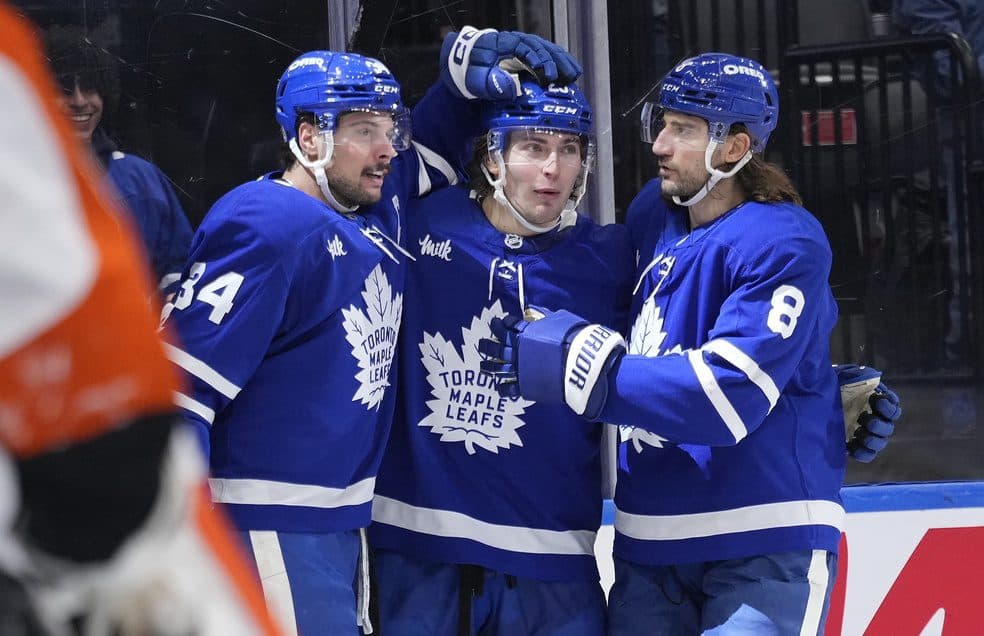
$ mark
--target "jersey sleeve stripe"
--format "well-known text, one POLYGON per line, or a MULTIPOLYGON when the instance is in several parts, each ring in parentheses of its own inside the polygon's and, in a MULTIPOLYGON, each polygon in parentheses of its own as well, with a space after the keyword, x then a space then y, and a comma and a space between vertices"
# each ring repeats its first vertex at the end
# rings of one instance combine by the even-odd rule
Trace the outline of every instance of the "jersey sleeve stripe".
POLYGON ((835 502, 824 500, 796 500, 756 505, 718 511, 673 515, 647 515, 633 514, 616 509, 615 524, 617 532, 634 539, 654 541, 674 541, 772 529, 773 528, 823 525, 843 530, 845 512, 842 506, 835 502))
POLYGON ((418 142, 413 142, 413 146, 419 157, 421 162, 418 178, 419 195, 427 194, 431 188, 431 182, 426 170, 425 164, 430 166, 443 174, 450 185, 454 185, 458 183, 458 177, 453 167, 442 156, 418 142))
POLYGON ((233 399, 237 396, 241 389, 205 363, 172 345, 165 343, 165 350, 168 357, 172 362, 187 372, 198 378, 229 399, 233 399))
POLYGON ((371 477, 342 488, 336 488, 311 484, 302 484, 259 479, 213 478, 209 479, 213 499, 216 503, 257 505, 299 506, 328 509, 365 504, 372 500, 375 484, 375 477, 371 477))
POLYGON ((771 378, 754 360, 729 341, 718 339, 705 344, 702 349, 720 356, 726 361, 741 371, 763 392, 769 403, 769 413, 774 408, 780 396, 780 392, 771 378))
POLYGON ((196 400, 180 392, 174 392, 174 401, 175 405, 196 415, 210 425, 213 423, 215 416, 215 411, 196 400))
POLYGON ((703 358, 703 350, 690 350, 687 355, 704 392, 735 439, 736 443, 742 440, 747 434, 747 429, 741 418, 728 399, 721 390, 713 373, 703 358))

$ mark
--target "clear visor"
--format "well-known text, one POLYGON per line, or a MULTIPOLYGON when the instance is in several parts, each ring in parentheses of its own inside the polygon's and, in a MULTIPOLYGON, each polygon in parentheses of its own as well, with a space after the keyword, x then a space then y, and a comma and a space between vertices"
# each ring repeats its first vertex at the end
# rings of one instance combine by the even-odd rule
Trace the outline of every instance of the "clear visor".
POLYGON ((590 168, 594 154, 594 144, 590 136, 557 129, 528 127, 518 127, 489 131, 489 152, 500 152, 506 164, 542 165, 554 160, 558 165, 590 168))
POLYGON ((640 115, 640 137, 643 142, 651 145, 666 131, 664 141, 682 147, 703 150, 709 138, 721 143, 727 136, 728 126, 723 123, 707 123, 697 117, 670 111, 653 102, 645 102, 640 115))
POLYGON ((645 102, 642 107, 640 118, 640 137, 643 142, 649 144, 653 144, 656 140, 665 125, 663 116, 664 114, 664 108, 653 102, 645 102))
MULTIPOLYGON (((384 111, 366 109, 348 111, 336 120, 333 135, 334 144, 375 145, 388 142, 396 151, 404 151, 410 148, 412 136, 410 115, 408 109, 401 107, 397 109, 384 111)), ((332 132, 324 129, 323 133, 332 132)))

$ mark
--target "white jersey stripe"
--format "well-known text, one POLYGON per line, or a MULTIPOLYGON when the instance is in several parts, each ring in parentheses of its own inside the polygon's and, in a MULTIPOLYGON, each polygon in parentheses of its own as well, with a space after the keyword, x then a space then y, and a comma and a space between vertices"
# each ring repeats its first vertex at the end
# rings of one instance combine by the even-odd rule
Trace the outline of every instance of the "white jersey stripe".
POLYGON ((774 408, 780 396, 780 392, 770 376, 748 355, 730 342, 718 338, 705 344, 702 349, 716 354, 741 371, 763 392, 769 403, 769 413, 774 408))
POLYGON ((296 619, 290 584, 278 536, 275 531, 263 531, 251 530, 248 535, 267 607, 278 622, 285 636, 297 636, 296 619))
POLYGON ((821 633, 820 625, 830 574, 827 564, 827 551, 821 550, 813 550, 812 557, 807 576, 810 589, 801 629, 800 636, 814 636, 821 633))
POLYGON ((237 396, 241 389, 205 363, 182 350, 172 345, 164 343, 166 355, 172 362, 187 372, 198 378, 229 399, 233 399, 237 396))
POLYGON ((175 405, 181 408, 191 412, 197 415, 210 425, 214 422, 215 413, 214 410, 185 394, 180 392, 174 392, 173 397, 175 405))
POLYGON ((830 526, 839 530, 843 528, 845 513, 842 506, 832 501, 822 500, 798 500, 793 501, 756 505, 733 509, 710 512, 674 515, 644 515, 629 513, 616 509, 615 522, 616 530, 624 535, 635 539, 653 541, 674 541, 778 528, 817 525, 830 526))
POLYGON ((690 350, 686 354, 706 395, 725 424, 735 439, 735 443, 740 442, 747 434, 747 428, 739 415, 731 403, 721 390, 713 373, 704 360, 702 350, 690 350))
POLYGON ((412 142, 413 147, 417 153, 420 160, 420 172, 418 176, 418 194, 423 195, 429 192, 431 188, 431 181, 427 173, 425 165, 429 165, 443 174, 451 186, 458 183, 458 177, 453 167, 442 156, 418 142, 412 142))
POLYGON ((488 523, 458 512, 413 506, 395 499, 376 495, 374 499, 372 517, 374 522, 383 523, 419 533, 445 537, 469 539, 493 548, 531 554, 592 555, 596 532, 587 530, 577 530, 561 531, 488 523))
POLYGON ((229 504, 300 506, 327 509, 365 504, 372 501, 375 482, 375 477, 370 477, 341 489, 310 484, 302 484, 256 479, 210 478, 209 482, 214 502, 229 504))

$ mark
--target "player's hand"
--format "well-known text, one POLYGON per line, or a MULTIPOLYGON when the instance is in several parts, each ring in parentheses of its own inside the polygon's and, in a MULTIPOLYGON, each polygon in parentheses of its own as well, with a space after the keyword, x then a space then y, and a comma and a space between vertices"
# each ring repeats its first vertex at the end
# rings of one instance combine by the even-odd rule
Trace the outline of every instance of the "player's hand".
POLYGON ((625 352, 624 341, 618 333, 597 324, 593 324, 567 311, 550 312, 531 307, 524 319, 512 315, 491 320, 492 339, 482 339, 479 343, 479 351, 485 359, 480 363, 482 372, 495 377, 500 394, 510 397, 522 396, 527 399, 547 403, 565 403, 578 414, 592 420, 599 416, 607 397, 609 372, 625 352))
POLYGON ((536 35, 511 31, 500 32, 493 29, 478 30, 466 25, 461 31, 448 33, 443 42, 440 59, 442 80, 451 91, 467 99, 499 100, 516 98, 521 90, 519 71, 530 72, 543 87, 552 83, 565 85, 574 81, 582 74, 582 69, 575 59, 561 47, 536 35))
POLYGON ((854 365, 835 365, 841 392, 842 405, 844 413, 848 454, 856 460, 865 463, 871 462, 888 444, 888 438, 894 433, 896 423, 902 415, 899 396, 881 381, 881 372, 874 368, 854 365))

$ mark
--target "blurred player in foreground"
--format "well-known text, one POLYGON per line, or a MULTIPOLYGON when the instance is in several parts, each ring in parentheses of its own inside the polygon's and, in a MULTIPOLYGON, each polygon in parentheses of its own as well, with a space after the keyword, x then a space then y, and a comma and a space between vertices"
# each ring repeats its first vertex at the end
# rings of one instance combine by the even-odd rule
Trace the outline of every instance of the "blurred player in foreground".
POLYGON ((57 107, 54 84, 27 25, 0 4, 0 90, 5 98, 5 115, 0 120, 0 192, 5 208, 0 217, 0 550, 0 631, 4 634, 276 634, 225 524, 208 505, 204 485, 204 467, 193 436, 171 411, 175 377, 165 359, 150 309, 137 300, 150 295, 150 276, 141 263, 135 238, 120 229, 99 175, 57 107))

